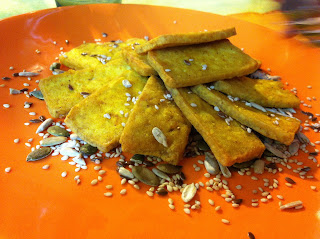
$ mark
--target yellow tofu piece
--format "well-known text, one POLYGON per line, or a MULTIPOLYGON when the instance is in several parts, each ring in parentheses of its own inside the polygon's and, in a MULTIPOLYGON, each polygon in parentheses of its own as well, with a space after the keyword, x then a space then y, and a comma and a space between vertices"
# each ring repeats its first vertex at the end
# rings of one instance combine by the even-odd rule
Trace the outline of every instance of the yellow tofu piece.
POLYGON ((222 81, 217 81, 214 85, 215 89, 229 95, 251 102, 253 102, 265 107, 286 108, 298 108, 300 104, 300 101, 298 97, 288 90, 283 89, 283 85, 280 81, 276 81, 259 79, 252 79, 245 76, 222 81))
POLYGON ((89 94, 91 94, 106 84, 111 85, 113 81, 120 77, 134 77, 138 78, 142 77, 130 68, 122 58, 111 62, 106 65, 102 65, 92 68, 85 69, 77 71, 70 70, 62 74, 49 76, 50 77, 40 80, 39 85, 40 89, 43 94, 47 107, 51 116, 55 118, 60 118, 65 117, 71 108, 78 103, 89 94))
POLYGON ((157 75, 157 73, 149 64, 147 60, 147 54, 141 55, 137 53, 133 50, 127 48, 122 50, 122 55, 126 61, 132 68, 134 70, 138 73, 143 76, 146 76, 157 75))
POLYGON ((175 165, 182 159, 185 148, 187 144, 191 126, 180 110, 172 100, 163 100, 166 93, 166 90, 161 80, 152 75, 149 79, 132 111, 124 129, 120 141, 123 152, 128 152, 134 154, 139 154, 155 156, 161 158, 162 160, 175 165), (159 128, 166 137, 168 147, 164 146, 157 141, 152 134, 152 129, 155 127, 159 128))
POLYGON ((215 90, 209 90, 205 85, 199 85, 192 87, 192 91, 198 95, 203 99, 210 104, 219 108, 222 112, 236 120, 242 124, 247 126, 265 136, 278 141, 286 145, 290 145, 294 139, 295 134, 300 126, 300 121, 295 118, 292 118, 279 115, 272 117, 270 113, 266 112, 263 112, 259 110, 245 105, 245 103, 238 101, 233 102, 229 100, 227 96, 215 90))
POLYGON ((116 80, 112 86, 106 85, 74 106, 66 117, 65 121, 68 127, 82 139, 88 143, 96 147, 103 152, 107 152, 119 145, 119 140, 129 115, 134 105, 132 101, 127 102, 126 92, 130 94, 132 98, 139 96, 139 92, 143 90, 143 88, 146 83, 146 77, 129 77, 125 78, 121 77, 116 80), (127 80, 131 83, 132 87, 125 87, 122 80, 127 80))
POLYGON ((123 42, 117 42, 95 43, 85 43, 63 54, 59 57, 61 63, 66 66, 72 69, 78 70, 83 69, 90 67, 94 67, 105 64, 116 59, 122 58, 121 50, 131 45, 138 41, 142 40, 137 38, 133 38, 123 42))
POLYGON ((180 108, 184 115, 201 135, 208 145, 219 162, 225 166, 230 166, 236 163, 244 162, 261 156, 265 149, 264 145, 255 134, 249 133, 241 128, 240 124, 234 120, 222 118, 217 111, 214 110, 213 107, 203 100, 189 89, 185 88, 172 89, 167 87, 179 108, 180 108))
POLYGON ((137 47, 136 52, 140 54, 151 50, 160 49, 176 46, 189 45, 204 43, 210 42, 227 38, 236 35, 236 31, 234 27, 230 28, 218 30, 200 32, 182 33, 176 34, 172 34, 162 35, 150 40, 144 44, 137 47))
POLYGON ((260 63, 252 58, 230 43, 229 40, 222 40, 213 42, 195 45, 175 47, 150 51, 148 53, 148 61, 152 67, 156 70, 167 86, 174 88, 178 88, 227 79, 252 73, 259 68, 260 63))

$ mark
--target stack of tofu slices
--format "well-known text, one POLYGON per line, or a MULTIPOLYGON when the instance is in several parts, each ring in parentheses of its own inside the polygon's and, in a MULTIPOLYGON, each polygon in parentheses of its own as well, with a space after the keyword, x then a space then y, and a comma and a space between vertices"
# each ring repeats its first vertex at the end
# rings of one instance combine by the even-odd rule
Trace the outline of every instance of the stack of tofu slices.
POLYGON ((228 166, 261 157, 266 147, 266 142, 270 139, 286 145, 291 145, 301 121, 285 113, 299 106, 300 100, 289 91, 284 89, 281 82, 267 79, 255 79, 246 76, 256 75, 261 63, 254 59, 232 44, 227 38, 237 34, 234 28, 193 33, 173 34, 159 36, 149 41, 142 39, 130 39, 124 42, 119 41, 103 43, 86 43, 60 56, 61 63, 71 69, 61 74, 42 79, 39 85, 50 113, 55 118, 65 117, 66 125, 83 140, 104 152, 108 152, 121 144, 123 152, 155 156, 175 166, 183 157, 192 125, 197 130, 221 165, 228 166))

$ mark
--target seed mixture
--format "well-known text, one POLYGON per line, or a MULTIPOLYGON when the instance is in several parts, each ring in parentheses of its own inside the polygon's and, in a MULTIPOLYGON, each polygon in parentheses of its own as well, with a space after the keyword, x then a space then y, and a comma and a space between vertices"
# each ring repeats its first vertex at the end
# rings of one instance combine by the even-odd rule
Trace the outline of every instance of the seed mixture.
MULTIPOLYGON (((23 144, 32 149, 27 158, 27 162, 37 161, 49 156, 60 157, 62 161, 68 161, 70 165, 75 166, 75 172, 88 169, 88 160, 94 163, 93 169, 99 174, 90 182, 92 186, 99 186, 108 175, 103 165, 103 160, 116 159, 117 171, 120 178, 120 185, 130 184, 134 189, 139 190, 142 183, 151 186, 145 193, 147 197, 165 197, 176 192, 181 193, 181 199, 184 203, 183 208, 176 208, 172 199, 168 199, 168 208, 174 211, 181 210, 188 215, 201 208, 201 202, 193 199, 203 190, 210 192, 218 192, 214 196, 220 195, 232 207, 236 208, 240 207, 244 200, 237 197, 236 190, 245 190, 246 185, 237 185, 233 188, 229 187, 229 183, 232 179, 232 174, 236 173, 242 176, 249 176, 252 181, 263 181, 263 186, 252 191, 253 198, 249 204, 253 207, 259 207, 259 203, 269 203, 276 197, 279 201, 279 210, 298 210, 304 207, 303 201, 292 201, 274 192, 281 184, 291 188, 299 186, 297 182, 289 177, 285 177, 285 182, 279 182, 276 178, 271 179, 265 178, 266 174, 273 175, 282 172, 284 168, 292 171, 293 175, 305 180, 314 178, 311 167, 305 166, 303 162, 294 157, 302 153, 308 154, 308 158, 319 168, 317 157, 320 150, 314 149, 311 153, 306 146, 316 147, 320 141, 311 142, 302 132, 313 130, 316 134, 320 127, 319 114, 315 114, 305 111, 300 111, 309 118, 302 123, 300 129, 296 134, 294 140, 289 146, 261 136, 266 150, 261 158, 235 164, 231 167, 227 167, 221 164, 215 157, 201 135, 194 130, 190 135, 185 152, 185 157, 202 157, 193 164, 194 172, 185 172, 182 165, 172 165, 164 162, 158 157, 137 154, 128 159, 123 155, 121 146, 117 147, 106 153, 87 143, 67 128, 65 122, 39 116, 25 123, 26 126, 30 124, 40 124, 35 132, 41 139, 38 145, 32 146, 33 138, 23 144), (185 183, 186 177, 190 173, 199 173, 204 176, 204 181, 185 183), (283 200, 290 201, 284 204, 283 200)), ((245 102, 246 105, 264 112, 269 112, 271 117, 275 119, 273 123, 279 126, 279 119, 276 115, 291 117, 297 112, 293 109, 269 108, 263 107, 253 102, 245 102)), ((28 88, 18 90, 10 88, 11 97, 15 97, 15 95, 24 94, 27 98, 34 97, 40 100, 44 99, 41 91, 36 89, 29 92, 28 88)), ((165 147, 169 147, 165 134, 156 126, 152 131, 154 138, 165 147)), ((280 77, 270 75, 259 70, 248 76, 252 78, 264 78, 270 80, 279 80, 280 77)), ((22 71, 12 75, 16 77, 33 77, 38 76, 39 72, 22 71)), ((115 193, 112 184, 106 186, 105 197, 112 198, 115 193)), ((216 105, 213 110, 220 113, 228 126, 233 119, 225 116, 216 105)), ((221 205, 215 205, 214 199, 209 199, 207 203, 212 206, 215 211, 221 211, 221 205)), ((133 86, 128 80, 122 80, 122 84, 126 89, 133 86)), ((53 73, 60 68, 60 63, 49 66, 53 73)), ((103 112, 102 116, 107 119, 111 119, 113 113, 103 112)), ((73 178, 77 185, 81 185, 81 180, 79 174, 73 178)), ((26 101, 22 107, 26 109, 32 107, 33 103, 26 101)), ((250 127, 242 126, 248 134, 255 133, 250 127)), ((233 224, 228 219, 222 218, 221 222, 225 224, 233 224)), ((118 193, 123 196, 128 193, 123 187, 118 193)), ((42 170, 50 170, 50 164, 42 165, 42 170)), ((167 100, 172 100, 172 95, 169 93, 163 96, 167 100)), ((239 101, 239 99, 228 95, 229 101, 239 101)), ((28 115, 36 116, 42 113, 31 111, 28 115)), ((63 171, 61 177, 68 178, 68 171, 63 171)), ((193 59, 183 61, 187 65, 193 64, 193 59)), ((307 97, 308 102, 316 101, 316 97, 307 97)), ((313 185, 308 190, 317 191, 317 186, 313 185)), ((207 70, 207 65, 202 63, 201 70, 207 70)), ((255 238, 252 232, 248 232, 248 238, 255 238)), ((302 106, 311 108, 311 106, 301 101, 302 106)), ((11 104, 3 104, 4 108, 10 109, 11 104)), ((17 144, 22 140, 17 138, 12 141, 17 144)), ((8 166, 4 171, 8 173, 12 170, 8 166)), ((192 102, 190 106, 195 108, 199 106, 192 102)), ((132 101, 131 96, 127 94, 128 102, 132 101)), ((27 83, 22 83, 26 88, 31 86, 27 83)), ((207 88, 214 91, 213 84, 207 88)), ((2 80, 11 80, 6 75, 2 80)), ((68 85, 69 90, 74 90, 72 85, 68 85)), ((87 92, 81 92, 83 96, 88 96, 87 92)), ((159 111, 159 105, 153 106, 159 111)), ((290 90, 297 94, 297 89, 290 90)), ((103 33, 104 38, 109 34, 103 33)), ((165 69, 169 73, 172 69, 165 69)), ((122 110, 121 115, 126 115, 122 110)), ((9 70, 15 70, 11 66, 9 70)), ((309 90, 313 86, 307 86, 309 90)), ((66 44, 70 43, 66 39, 66 44)), ((121 123, 124 128, 125 123, 121 123)))

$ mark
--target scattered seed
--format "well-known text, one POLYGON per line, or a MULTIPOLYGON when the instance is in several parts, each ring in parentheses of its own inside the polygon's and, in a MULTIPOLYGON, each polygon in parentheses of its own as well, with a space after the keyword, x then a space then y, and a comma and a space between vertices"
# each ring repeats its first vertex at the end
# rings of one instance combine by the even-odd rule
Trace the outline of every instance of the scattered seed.
POLYGON ((315 191, 317 190, 317 187, 315 186, 310 186, 311 189, 315 191))
MULTIPOLYGON (((285 177, 285 179, 289 184, 296 184, 296 182, 292 179, 288 177, 285 177)), ((288 185, 287 184, 287 186, 288 186, 288 185)), ((292 186, 293 185, 291 185, 291 186, 292 186)))
POLYGON ((196 188, 194 183, 188 185, 183 189, 181 197, 184 202, 186 203, 192 200, 196 193, 197 189, 198 188, 196 188))
POLYGON ((127 192, 127 190, 126 189, 122 189, 120 192, 121 195, 125 195, 127 192))
POLYGON ((42 169, 47 170, 45 169, 49 169, 50 165, 47 164, 43 166, 42 169))
POLYGON ((293 208, 299 206, 303 204, 302 201, 298 200, 298 201, 291 202, 284 205, 280 206, 280 210, 288 209, 293 208))
POLYGON ((140 166, 135 166, 133 167, 132 168, 132 174, 138 179, 145 184, 152 186, 158 186, 160 183, 160 181, 158 177, 150 170, 144 167, 140 166))
POLYGON ((104 170, 99 170, 99 175, 102 175, 106 173, 106 171, 104 170))
POLYGON ((286 186, 290 187, 294 186, 290 183, 285 183, 286 186))
POLYGON ((95 185, 99 182, 98 181, 97 179, 94 179, 91 181, 91 185, 95 185))
POLYGON ((184 208, 184 212, 187 214, 190 214, 191 212, 189 208, 184 208))
POLYGON ((63 172, 62 172, 61 176, 64 177, 68 176, 67 175, 67 172, 65 171, 63 172))
POLYGON ((6 169, 5 167, 5 172, 8 173, 11 171, 11 167, 7 167, 6 169))
POLYGON ((171 210, 174 210, 175 208, 176 207, 172 204, 170 204, 168 205, 171 210))
POLYGON ((230 224, 230 221, 226 219, 221 219, 222 223, 226 224, 230 224))
POLYGON ((221 206, 217 206, 215 209, 215 211, 217 211, 221 210, 221 206))
POLYGON ((255 239, 255 237, 253 233, 249 232, 248 231, 248 235, 249 239, 255 239))
POLYGON ((45 158, 51 154, 52 150, 50 147, 41 147, 43 148, 36 149, 30 153, 28 155, 26 160, 28 161, 26 162, 37 161, 41 159, 45 158))
POLYGON ((113 195, 111 192, 107 192, 103 194, 105 195, 103 196, 110 197, 113 195))
POLYGON ((167 141, 166 137, 160 129, 156 127, 155 126, 152 130, 152 133, 154 137, 157 141, 158 142, 164 146, 164 147, 168 147, 167 141))

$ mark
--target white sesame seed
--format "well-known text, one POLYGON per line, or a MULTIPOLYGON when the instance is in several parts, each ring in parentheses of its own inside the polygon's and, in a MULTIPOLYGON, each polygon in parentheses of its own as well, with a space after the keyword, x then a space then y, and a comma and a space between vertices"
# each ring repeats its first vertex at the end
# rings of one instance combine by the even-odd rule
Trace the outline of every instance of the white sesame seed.
POLYGON ((214 205, 214 201, 212 199, 208 199, 209 204, 213 206, 214 205))
POLYGON ((241 190, 242 188, 242 186, 241 185, 237 185, 236 188, 236 189, 241 190))
POLYGON ((104 113, 104 118, 111 119, 111 118, 110 114, 106 113, 105 115, 104 113))
POLYGON ((64 177, 68 176, 67 175, 67 172, 65 171, 63 172, 62 172, 61 176, 64 177))
POLYGON ((173 204, 173 199, 171 198, 168 199, 169 204, 173 204))
POLYGON ((127 190, 126 189, 122 189, 120 192, 121 196, 122 195, 126 194, 127 190))
POLYGON ((311 189, 315 191, 316 191, 317 187, 315 186, 310 186, 311 189))
POLYGON ((91 184, 92 186, 97 184, 98 182, 98 180, 97 179, 93 179, 91 182, 91 184))
POLYGON ((190 214, 191 212, 189 208, 184 208, 184 212, 187 214, 190 214))
POLYGON ((103 196, 110 197, 113 195, 111 192, 107 192, 103 194, 105 195, 103 196))
POLYGON ((210 174, 209 173, 205 173, 204 176, 204 177, 209 178, 210 176, 210 174))
POLYGON ((23 83, 23 86, 27 86, 25 87, 31 86, 27 83, 23 83))
POLYGON ((165 72, 170 72, 172 70, 168 69, 165 69, 165 72))
POLYGON ((47 164, 43 166, 42 169, 47 170, 45 169, 49 169, 50 165, 47 164))
POLYGON ((176 207, 172 204, 170 204, 168 205, 171 210, 174 210, 175 208, 176 207))
POLYGON ((220 111, 219 107, 215 106, 214 105, 214 110, 218 112, 220 111))
POLYGON ((259 179, 257 177, 253 176, 252 175, 251 179, 257 181, 259 179))
POLYGON ((79 167, 75 168, 75 172, 79 172, 81 169, 82 168, 79 167))
POLYGON ((25 125, 26 126, 30 125, 31 124, 27 122, 23 124, 25 125))
POLYGON ((10 105, 8 104, 3 104, 3 107, 6 108, 10 108, 10 105))
POLYGON ((310 89, 313 87, 310 85, 308 85, 307 88, 310 89))
POLYGON ((104 170, 99 170, 99 175, 102 175, 106 173, 106 171, 104 170))
POLYGON ((217 206, 215 209, 215 211, 219 211, 221 208, 221 206, 217 206))
POLYGON ((5 167, 5 172, 8 173, 11 171, 11 167, 7 167, 6 169, 5 167))
POLYGON ((19 143, 20 139, 19 138, 15 138, 17 139, 14 139, 14 143, 19 143))
POLYGON ((155 109, 159 110, 158 109, 160 108, 156 105, 154 105, 155 109))
POLYGON ((252 129, 251 128, 247 128, 247 132, 250 133, 252 132, 252 129))
POLYGON ((25 143, 25 146, 30 147, 31 147, 31 144, 29 143, 25 143))
POLYGON ((206 70, 207 69, 207 65, 205 64, 203 65, 202 66, 202 70, 206 70))

